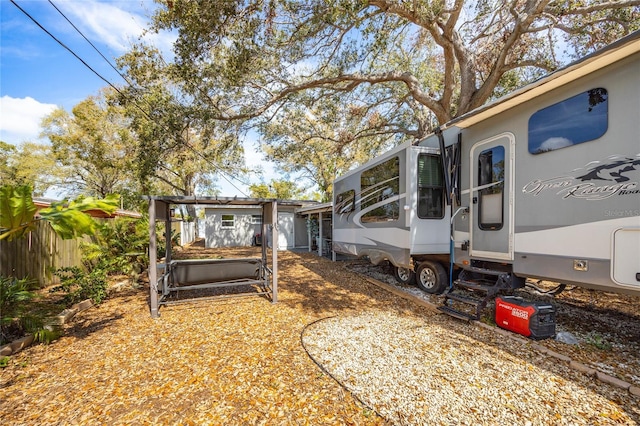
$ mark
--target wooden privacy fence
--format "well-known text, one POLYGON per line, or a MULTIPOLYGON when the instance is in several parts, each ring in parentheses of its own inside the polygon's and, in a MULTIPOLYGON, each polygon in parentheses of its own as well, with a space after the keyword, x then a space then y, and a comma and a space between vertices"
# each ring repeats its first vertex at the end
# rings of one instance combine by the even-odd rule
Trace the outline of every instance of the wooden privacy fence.
POLYGON ((54 270, 63 267, 81 265, 81 253, 80 246, 82 239, 63 240, 56 234, 48 223, 42 221, 37 224, 36 229, 22 238, 10 241, 0 240, 0 276, 8 277, 12 276, 20 279, 28 277, 37 280, 42 287, 59 282, 59 278, 53 275, 54 270))

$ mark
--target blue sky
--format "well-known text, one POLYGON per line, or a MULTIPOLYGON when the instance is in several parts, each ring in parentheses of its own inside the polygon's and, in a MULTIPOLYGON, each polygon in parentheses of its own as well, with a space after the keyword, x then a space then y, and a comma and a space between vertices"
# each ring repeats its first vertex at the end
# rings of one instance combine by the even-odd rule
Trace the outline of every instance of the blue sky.
MULTIPOLYGON (((72 107, 89 96, 97 94, 107 84, 38 26, 9 0, 0 0, 1 33, 0 38, 0 140, 14 144, 19 144, 25 141, 38 141, 41 119, 58 106, 70 111, 72 107)), ((58 39, 71 49, 104 78, 113 84, 120 85, 125 83, 118 74, 67 21, 56 9, 54 5, 114 64, 117 57, 125 53, 131 43, 141 36, 151 14, 157 6, 152 0, 51 0, 53 5, 47 0, 13 0, 58 39)), ((264 166, 266 181, 277 177, 256 151, 257 144, 252 140, 244 144, 247 165, 253 168, 264 166)), ((163 51, 169 51, 175 35, 166 33, 146 37, 163 51)), ((220 179, 223 196, 245 196, 233 186, 220 179)), ((236 182, 236 186, 247 192, 245 187, 236 182)))

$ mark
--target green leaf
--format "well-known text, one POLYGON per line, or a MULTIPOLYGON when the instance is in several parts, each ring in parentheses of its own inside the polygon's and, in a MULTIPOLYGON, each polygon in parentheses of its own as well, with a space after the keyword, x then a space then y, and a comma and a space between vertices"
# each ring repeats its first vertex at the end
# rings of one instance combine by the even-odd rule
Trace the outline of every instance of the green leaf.
POLYGON ((86 235, 94 234, 96 227, 96 223, 92 217, 88 214, 70 207, 66 209, 59 205, 54 207, 43 209, 40 213, 43 219, 49 222, 56 233, 63 239, 70 239, 86 235))
POLYGON ((32 199, 31 192, 31 188, 27 185, 21 186, 4 186, 0 187, 0 240, 7 238, 12 239, 21 237, 35 226, 34 216, 37 209, 32 199))
POLYGON ((51 207, 40 210, 39 214, 42 218, 50 223, 56 233, 64 239, 69 239, 94 234, 98 225, 90 215, 85 212, 95 210, 103 211, 108 214, 112 214, 117 210, 119 198, 117 195, 110 195, 103 199, 96 199, 92 197, 79 197, 78 199, 68 202, 61 202, 53 203, 51 207))
POLYGON ((92 197, 80 197, 68 204, 68 208, 78 210, 84 212, 92 210, 97 210, 102 211, 108 214, 112 214, 119 208, 119 196, 115 194, 108 194, 105 199, 96 199, 92 197))

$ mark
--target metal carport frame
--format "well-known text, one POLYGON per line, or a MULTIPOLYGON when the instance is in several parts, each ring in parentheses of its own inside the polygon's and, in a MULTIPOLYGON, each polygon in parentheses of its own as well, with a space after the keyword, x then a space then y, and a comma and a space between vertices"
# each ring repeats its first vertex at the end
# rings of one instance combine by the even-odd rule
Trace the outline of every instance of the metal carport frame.
MULTIPOLYGON (((164 196, 145 196, 149 203, 149 231, 150 235, 149 246, 149 265, 150 301, 150 313, 153 318, 159 318, 158 268, 166 270, 172 259, 171 232, 171 222, 170 211, 171 205, 183 205, 187 204, 198 205, 231 205, 254 206, 262 207, 263 216, 262 235, 266 237, 269 227, 271 230, 272 252, 271 277, 272 281, 271 292, 272 304, 277 302, 278 271, 277 262, 278 222, 278 201, 274 199, 266 199, 227 197, 164 196), (156 221, 165 221, 165 240, 166 244, 165 261, 162 265, 157 263, 157 238, 156 221)), ((263 259, 266 259, 267 240, 263 239, 262 249, 263 253, 263 259)))

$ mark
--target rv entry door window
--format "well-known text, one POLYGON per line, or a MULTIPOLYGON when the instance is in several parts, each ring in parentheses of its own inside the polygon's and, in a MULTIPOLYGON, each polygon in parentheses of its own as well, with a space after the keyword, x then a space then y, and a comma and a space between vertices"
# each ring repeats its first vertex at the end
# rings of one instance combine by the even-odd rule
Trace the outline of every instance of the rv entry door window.
POLYGON ((478 158, 479 207, 479 227, 484 230, 498 230, 502 228, 504 219, 503 199, 504 187, 505 157, 505 149, 501 146, 497 146, 481 152, 478 158))

